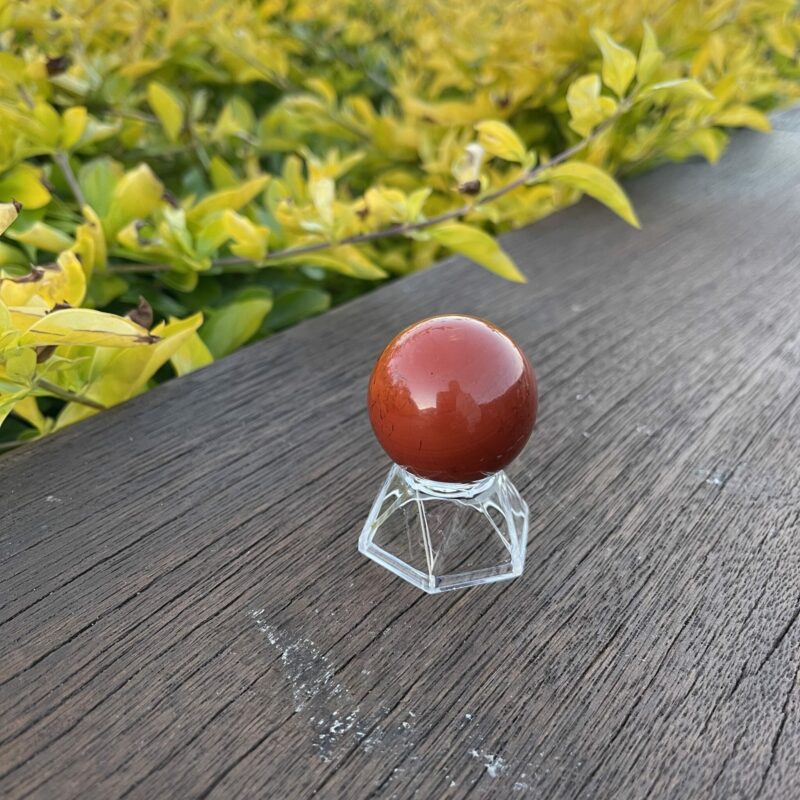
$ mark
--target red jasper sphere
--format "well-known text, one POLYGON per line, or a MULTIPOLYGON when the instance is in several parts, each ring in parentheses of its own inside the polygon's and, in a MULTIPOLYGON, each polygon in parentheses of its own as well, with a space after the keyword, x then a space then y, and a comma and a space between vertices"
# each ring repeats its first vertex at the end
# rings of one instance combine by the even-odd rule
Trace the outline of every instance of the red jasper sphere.
POLYGON ((532 432, 537 412, 537 388, 534 372, 525 355, 506 333, 485 320, 463 315, 445 315, 425 319, 405 329, 392 340, 380 356, 373 370, 368 391, 368 404, 370 420, 378 441, 393 461, 419 476, 443 482, 471 482, 502 469, 519 454, 532 432))

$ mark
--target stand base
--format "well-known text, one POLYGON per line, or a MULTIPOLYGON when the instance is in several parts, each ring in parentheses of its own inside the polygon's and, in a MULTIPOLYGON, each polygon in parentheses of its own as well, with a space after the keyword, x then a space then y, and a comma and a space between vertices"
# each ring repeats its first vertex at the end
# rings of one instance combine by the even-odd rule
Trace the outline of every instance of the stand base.
POLYGON ((391 469, 373 505, 359 540, 360 552, 400 577, 428 593, 434 593, 513 578, 521 575, 524 567, 528 528, 529 510, 516 488, 502 471, 474 483, 464 484, 443 483, 420 478, 395 465, 391 469))

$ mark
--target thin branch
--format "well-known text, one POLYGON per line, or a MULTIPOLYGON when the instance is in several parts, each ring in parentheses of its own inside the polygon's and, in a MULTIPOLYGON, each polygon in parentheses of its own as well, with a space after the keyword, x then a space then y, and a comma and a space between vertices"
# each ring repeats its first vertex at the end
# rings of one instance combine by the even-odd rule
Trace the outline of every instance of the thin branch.
POLYGON ((83 208, 86 204, 86 200, 75 174, 69 162, 67 154, 62 151, 56 151, 53 155, 53 159, 59 167, 72 193, 80 208, 83 208))
POLYGON ((65 401, 78 403, 97 410, 105 410, 106 406, 96 401, 63 388, 43 378, 39 378, 34 382, 37 387, 65 401))
MULTIPOLYGON (((344 245, 359 244, 390 237, 403 236, 452 220, 461 219, 476 208, 494 201, 533 180, 549 169, 573 157, 601 135, 629 108, 629 104, 622 102, 614 114, 598 126, 586 137, 547 160, 525 171, 521 175, 500 187, 479 197, 474 201, 420 221, 396 224, 379 230, 352 235, 336 241, 324 241, 269 252, 259 263, 245 257, 231 256, 213 260, 212 266, 232 266, 280 261, 344 245)), ((139 265, 135 264, 109 264, 108 269, 114 272, 134 272, 167 271, 173 268, 168 265, 160 264, 139 265)))
POLYGON ((123 273, 140 273, 163 272, 174 270, 174 266, 167 264, 140 262, 122 262, 118 263, 110 263, 106 266, 108 271, 116 274, 123 273))
POLYGON ((23 85, 19 84, 17 88, 21 98, 26 105, 30 110, 34 110, 34 102, 26 88, 23 85))
POLYGON ((153 115, 133 109, 107 109, 106 113, 124 118, 140 121, 155 125, 160 124, 158 118, 153 115))
POLYGON ((31 440, 18 440, 16 441, 11 441, 0 443, 0 452, 4 452, 15 448, 20 446, 31 440))

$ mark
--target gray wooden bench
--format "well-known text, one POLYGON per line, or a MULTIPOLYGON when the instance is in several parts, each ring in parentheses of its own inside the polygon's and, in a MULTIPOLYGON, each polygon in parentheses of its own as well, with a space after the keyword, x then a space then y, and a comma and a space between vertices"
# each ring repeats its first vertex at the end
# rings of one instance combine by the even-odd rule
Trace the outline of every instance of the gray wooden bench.
POLYGON ((645 229, 636 232, 590 201, 504 239, 530 280, 525 287, 508 284, 457 258, 398 282, 0 460, 0 796, 48 798, 306 797, 767 798, 800 796, 800 237, 800 127, 797 114, 785 114, 771 138, 741 133, 719 165, 667 166, 628 184, 645 229), (372 362, 394 332, 422 316, 449 311, 479 314, 508 329, 530 355, 540 380, 541 413, 534 438, 511 472, 533 510, 526 573, 511 583, 427 597, 357 554, 356 537, 389 463, 369 432, 364 397, 372 362))

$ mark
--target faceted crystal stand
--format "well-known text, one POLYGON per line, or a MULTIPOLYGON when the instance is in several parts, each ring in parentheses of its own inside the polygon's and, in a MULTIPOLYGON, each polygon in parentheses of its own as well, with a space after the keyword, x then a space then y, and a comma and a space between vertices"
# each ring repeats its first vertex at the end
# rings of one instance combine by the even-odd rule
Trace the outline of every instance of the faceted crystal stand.
POLYGON ((391 469, 373 505, 359 540, 360 552, 405 580, 428 593, 435 593, 508 579, 521 575, 525 559, 529 514, 528 507, 503 470, 473 483, 443 483, 417 477, 395 464, 391 469))

